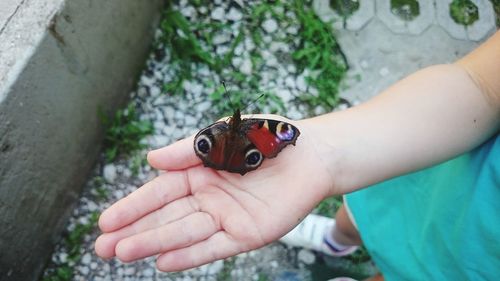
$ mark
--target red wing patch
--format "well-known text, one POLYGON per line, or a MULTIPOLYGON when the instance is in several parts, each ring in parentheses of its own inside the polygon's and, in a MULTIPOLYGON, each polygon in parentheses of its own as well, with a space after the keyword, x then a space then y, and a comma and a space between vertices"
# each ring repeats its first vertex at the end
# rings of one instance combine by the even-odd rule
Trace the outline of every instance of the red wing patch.
POLYGON ((273 157, 282 149, 280 145, 281 141, 274 133, 269 130, 268 126, 264 125, 259 128, 259 123, 255 123, 246 134, 249 139, 264 156, 268 158, 273 157))

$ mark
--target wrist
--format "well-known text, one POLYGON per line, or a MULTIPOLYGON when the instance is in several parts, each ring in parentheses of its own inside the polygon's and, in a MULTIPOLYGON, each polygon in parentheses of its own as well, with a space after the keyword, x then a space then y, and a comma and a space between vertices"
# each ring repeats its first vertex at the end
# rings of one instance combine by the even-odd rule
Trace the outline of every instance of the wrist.
POLYGON ((342 156, 341 149, 335 139, 335 134, 330 132, 329 126, 325 125, 321 116, 298 121, 297 125, 301 131, 303 136, 303 141, 299 144, 311 155, 314 160, 314 166, 320 180, 319 187, 322 199, 336 195, 343 194, 351 191, 345 183, 341 172, 342 166, 342 156))

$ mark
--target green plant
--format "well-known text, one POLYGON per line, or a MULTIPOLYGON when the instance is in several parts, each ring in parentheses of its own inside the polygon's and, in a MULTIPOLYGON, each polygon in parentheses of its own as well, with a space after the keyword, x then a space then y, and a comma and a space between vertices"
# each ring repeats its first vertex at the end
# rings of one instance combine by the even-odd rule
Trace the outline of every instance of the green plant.
POLYGON ((491 0, 493 6, 495 11, 496 19, 496 23, 497 27, 500 27, 500 0, 491 0))
POLYGON ((67 281, 72 280, 73 276, 73 269, 72 264, 76 263, 81 258, 80 253, 84 239, 85 235, 89 234, 96 227, 99 216, 99 212, 91 212, 89 220, 87 223, 77 223, 73 230, 66 234, 63 245, 66 249, 68 255, 67 260, 58 265, 54 270, 49 272, 43 277, 43 281, 67 281))
MULTIPOLYGON (((311 110, 318 106, 324 107, 326 111, 330 110, 337 104, 339 84, 347 69, 347 62, 333 35, 330 24, 321 21, 312 10, 310 1, 295 0, 290 2, 284 1, 263 1, 249 5, 242 10, 244 15, 238 32, 231 31, 229 23, 201 20, 197 21, 189 20, 175 10, 174 6, 170 5, 161 24, 163 32, 162 42, 172 56, 172 67, 175 71, 174 79, 164 85, 165 92, 175 94, 183 93, 183 81, 192 79, 193 70, 202 65, 206 65, 209 69, 223 80, 227 81, 231 89, 230 94, 233 106, 242 108, 260 94, 265 93, 264 97, 253 106, 255 110, 283 114, 285 107, 283 101, 271 90, 263 90, 260 82, 262 78, 260 73, 266 62, 261 55, 261 51, 268 48, 268 44, 264 44, 263 38, 267 36, 262 28, 263 21, 272 17, 279 23, 281 28, 299 24, 299 33, 295 36, 289 35, 285 38, 276 38, 272 40, 281 40, 293 47, 291 53, 279 53, 279 59, 295 63, 300 73, 307 69, 309 74, 306 79, 309 85, 316 90, 311 90, 312 93, 301 93, 297 101, 309 106, 311 110), (251 74, 243 73, 230 62, 235 56, 235 49, 246 39, 250 39, 256 45, 249 53, 253 70, 251 74), (215 55, 216 48, 213 43, 214 35, 223 33, 232 34, 227 53, 215 55), (292 12, 297 19, 290 18, 286 12, 292 12), (314 94, 317 89, 318 95, 314 94)), ((218 116, 232 114, 233 108, 227 98, 222 93, 218 84, 209 96, 213 104, 212 113, 218 116)), ((209 2, 195 1, 192 4, 198 7, 202 4, 209 8, 214 5, 209 2)), ((353 4, 349 6, 353 11, 360 5, 356 1, 350 0, 353 4)), ((210 81, 201 81, 205 86, 211 88, 210 81)), ((341 0, 343 5, 347 0, 341 0)))
POLYGON ((91 213, 90 218, 88 223, 81 223, 77 224, 73 230, 66 235, 65 239, 65 243, 68 253, 68 260, 73 261, 77 261, 80 257, 80 251, 84 236, 88 234, 96 227, 99 216, 98 211, 91 213))
POLYGON ((140 153, 135 153, 131 158, 131 166, 130 166, 132 174, 135 176, 137 176, 139 172, 141 167, 146 165, 147 163, 146 157, 145 157, 140 153))
POLYGON ((300 99, 313 107, 321 106, 330 111, 338 102, 338 92, 340 83, 348 68, 347 62, 334 36, 330 24, 322 22, 313 11, 301 1, 294 1, 292 8, 297 16, 301 26, 301 30, 299 34, 301 41, 300 45, 292 56, 300 72, 308 68, 311 74, 307 78, 307 82, 312 86, 318 90, 318 95, 306 94, 302 95, 300 99))
POLYGON ((345 257, 347 259, 357 264, 363 263, 371 260, 371 258, 366 248, 362 245, 363 246, 360 246, 358 250, 351 254, 345 257))
POLYGON ((345 19, 346 18, 353 14, 353 13, 359 9, 359 1, 355 0, 330 0, 330 7, 345 19))
POLYGON ((408 21, 412 20, 420 14, 420 8, 419 4, 417 0, 391 0, 391 9, 392 13, 404 20, 408 21))
POLYGON ((108 191, 102 187, 98 187, 95 189, 96 195, 96 197, 98 201, 103 201, 107 199, 108 197, 108 191))
POLYGON ((472 1, 468 0, 453 0, 450 4, 450 15, 454 20, 456 22, 465 26, 471 25, 477 20, 479 19, 479 15, 478 8, 472 1))
MULTIPOLYGON (((234 46, 240 42, 242 37, 238 36, 234 42, 231 50, 227 55, 222 58, 212 55, 210 49, 202 46, 212 46, 213 35, 220 31, 230 27, 225 24, 210 22, 206 23, 198 22, 194 24, 190 22, 179 12, 174 9, 170 2, 167 7, 160 25, 164 35, 161 37, 161 41, 170 51, 176 74, 174 80, 164 85, 164 91, 173 94, 179 94, 183 92, 182 86, 183 81, 192 79, 192 64, 204 64, 208 65, 210 69, 220 73, 223 68, 229 63, 234 53, 234 46)), ((193 5, 197 7, 203 5, 202 1, 193 1, 193 5)))
POLYGON ((57 268, 52 272, 50 274, 43 277, 43 281, 68 281, 72 279, 73 275, 73 268, 67 264, 64 264, 57 268))
POLYGON ((266 274, 261 272, 261 273, 258 274, 258 278, 257 281, 267 281, 269 280, 269 276, 266 274))
POLYGON ((342 204, 342 197, 340 196, 332 196, 334 197, 329 197, 325 199, 318 204, 315 209, 315 212, 321 215, 328 217, 332 217, 336 212, 342 204))
POLYGON ((113 161, 119 154, 129 154, 138 150, 142 149, 146 146, 140 142, 147 135, 154 133, 153 127, 150 121, 140 120, 133 104, 129 104, 129 106, 122 110, 118 110, 112 118, 102 117, 103 122, 106 127, 105 138, 104 142, 106 161, 113 161))
POLYGON ((172 6, 169 2, 163 19, 161 23, 161 27, 164 33, 162 37, 163 42, 171 49, 173 58, 187 63, 194 62, 203 62, 209 64, 210 66, 214 66, 214 62, 210 54, 202 48, 196 36, 190 27, 190 23, 186 19, 180 12, 173 10, 172 6))
POLYGON ((231 277, 231 272, 234 268, 235 262, 235 258, 228 258, 223 261, 223 268, 219 272, 216 279, 219 281, 228 281, 233 280, 232 275, 231 277))

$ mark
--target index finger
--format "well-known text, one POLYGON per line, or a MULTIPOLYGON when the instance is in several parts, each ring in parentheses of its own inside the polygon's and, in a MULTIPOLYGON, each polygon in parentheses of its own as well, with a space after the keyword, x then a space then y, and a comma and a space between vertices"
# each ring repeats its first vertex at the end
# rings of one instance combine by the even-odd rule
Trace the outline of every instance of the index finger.
POLYGON ((124 198, 120 200, 104 211, 99 218, 99 227, 104 232, 112 232, 133 222, 173 201, 189 194, 190 190, 186 172, 182 171, 173 171, 162 174, 144 185, 124 198))

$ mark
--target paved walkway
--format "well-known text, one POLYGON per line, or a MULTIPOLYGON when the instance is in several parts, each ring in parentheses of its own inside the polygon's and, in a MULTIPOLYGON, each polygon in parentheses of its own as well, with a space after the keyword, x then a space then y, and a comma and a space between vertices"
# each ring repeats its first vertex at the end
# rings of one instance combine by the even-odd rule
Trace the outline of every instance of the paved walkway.
POLYGON ((449 15, 449 4, 452 0, 419 1, 420 9, 420 15, 410 21, 404 21, 390 11, 390 0, 359 0, 360 7, 352 16, 348 17, 344 28, 342 18, 329 7, 329 0, 315 0, 313 6, 316 13, 325 21, 334 21, 333 27, 337 32, 336 36, 348 60, 350 68, 347 81, 347 89, 343 90, 341 95, 349 100, 357 100, 364 101, 377 94, 396 81, 409 74, 428 65, 452 62, 470 51, 495 32, 495 15, 491 2, 487 0, 476 0, 472 1, 478 6, 479 19, 468 28, 456 23, 449 15))

